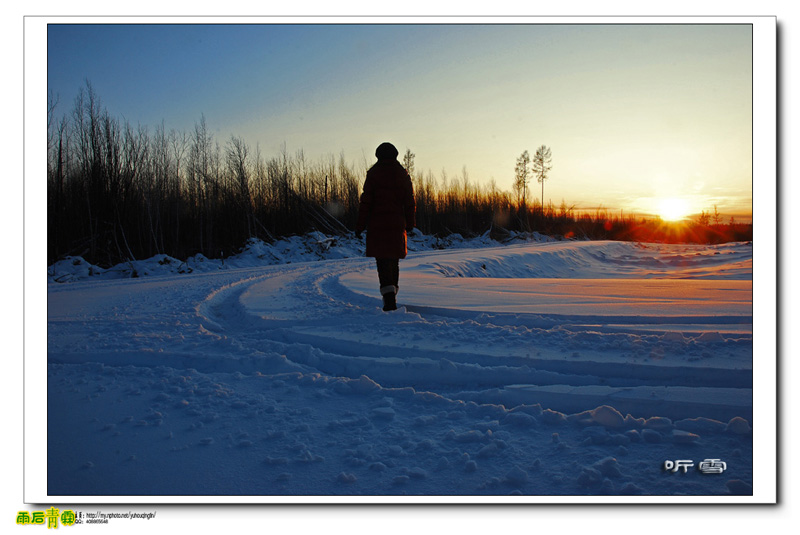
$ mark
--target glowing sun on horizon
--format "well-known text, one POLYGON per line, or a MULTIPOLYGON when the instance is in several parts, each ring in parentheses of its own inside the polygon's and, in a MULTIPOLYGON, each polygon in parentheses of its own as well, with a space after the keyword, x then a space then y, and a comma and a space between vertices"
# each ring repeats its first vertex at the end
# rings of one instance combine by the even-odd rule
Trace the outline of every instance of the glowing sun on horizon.
POLYGON ((689 204, 686 200, 678 198, 666 198, 659 201, 658 208, 658 214, 664 221, 677 221, 686 218, 689 214, 691 209, 689 204))

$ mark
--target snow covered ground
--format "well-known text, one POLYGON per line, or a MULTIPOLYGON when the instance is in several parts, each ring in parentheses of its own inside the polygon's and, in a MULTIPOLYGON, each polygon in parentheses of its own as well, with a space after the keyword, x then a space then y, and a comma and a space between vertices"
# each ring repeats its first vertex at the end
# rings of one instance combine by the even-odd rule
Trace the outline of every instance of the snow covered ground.
POLYGON ((164 256, 102 270, 76 258, 49 267, 47 295, 47 495, 71 502, 162 497, 168 501, 217 501, 233 496, 238 501, 409 501, 460 502, 466 499, 535 502, 561 496, 646 498, 707 497, 733 500, 753 494, 754 437, 760 428, 753 411, 753 250, 751 242, 712 246, 537 240, 500 245, 486 238, 471 241, 414 236, 409 257, 401 262, 399 311, 381 312, 375 268, 358 241, 313 235, 269 245, 253 241, 243 253, 223 261, 197 257, 183 262, 164 256))

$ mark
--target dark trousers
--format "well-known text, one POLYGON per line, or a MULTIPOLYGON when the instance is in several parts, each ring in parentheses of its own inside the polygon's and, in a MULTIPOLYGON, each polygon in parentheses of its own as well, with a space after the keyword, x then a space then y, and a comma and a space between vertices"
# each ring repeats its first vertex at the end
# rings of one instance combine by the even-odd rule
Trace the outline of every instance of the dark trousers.
POLYGON ((396 294, 398 290, 399 274, 399 259, 395 258, 376 258, 377 271, 382 295, 388 293, 392 292, 396 294))

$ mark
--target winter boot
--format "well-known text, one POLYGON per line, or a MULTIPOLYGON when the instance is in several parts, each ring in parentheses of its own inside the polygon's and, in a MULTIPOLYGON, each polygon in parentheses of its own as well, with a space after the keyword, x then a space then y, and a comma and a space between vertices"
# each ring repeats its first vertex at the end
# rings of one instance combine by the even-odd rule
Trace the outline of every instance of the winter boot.
POLYGON ((397 288, 392 286, 381 288, 381 291, 384 305, 383 308, 384 311, 390 311, 397 310, 396 297, 397 288))

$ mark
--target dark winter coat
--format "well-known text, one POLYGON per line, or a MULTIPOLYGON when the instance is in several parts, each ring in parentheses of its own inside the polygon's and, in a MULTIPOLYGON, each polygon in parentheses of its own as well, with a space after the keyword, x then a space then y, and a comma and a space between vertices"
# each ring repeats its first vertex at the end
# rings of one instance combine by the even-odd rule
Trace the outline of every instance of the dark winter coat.
POLYGON ((367 230, 366 247, 366 256, 378 258, 405 258, 407 254, 407 233, 415 227, 415 202, 412 183, 408 173, 396 159, 394 157, 381 159, 368 170, 360 202, 356 232, 367 230))

